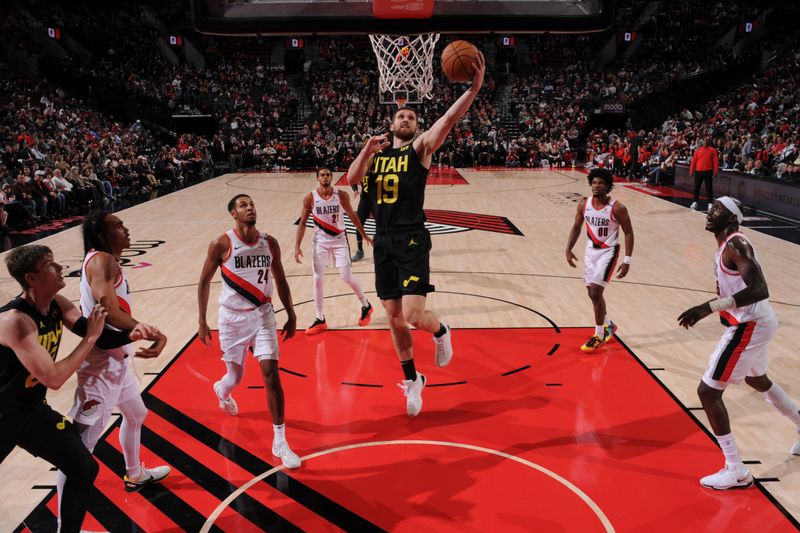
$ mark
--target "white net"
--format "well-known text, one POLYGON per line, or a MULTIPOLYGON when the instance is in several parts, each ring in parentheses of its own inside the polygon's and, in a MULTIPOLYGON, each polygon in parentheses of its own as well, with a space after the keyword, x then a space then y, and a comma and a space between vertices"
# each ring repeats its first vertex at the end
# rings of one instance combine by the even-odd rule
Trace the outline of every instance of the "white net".
POLYGON ((433 86, 433 60, 434 50, 440 36, 438 33, 413 35, 369 35, 373 50, 376 56, 379 70, 379 90, 382 104, 393 103, 420 103, 424 97, 430 99, 433 86))

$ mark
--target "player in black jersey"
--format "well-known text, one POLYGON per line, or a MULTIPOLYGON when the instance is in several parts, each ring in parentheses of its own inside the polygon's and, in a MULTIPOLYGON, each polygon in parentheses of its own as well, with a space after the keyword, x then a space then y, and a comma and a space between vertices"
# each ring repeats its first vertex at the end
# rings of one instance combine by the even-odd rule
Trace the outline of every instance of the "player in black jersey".
POLYGON ((408 324, 434 334, 437 367, 445 367, 453 356, 449 326, 440 322, 436 315, 426 309, 426 294, 435 290, 429 283, 430 236, 424 225, 426 219, 423 209, 426 180, 434 152, 440 148, 457 122, 466 112, 476 97, 483 83, 485 64, 483 56, 479 53, 473 66, 474 72, 471 86, 428 130, 418 135, 418 118, 414 109, 403 107, 396 111, 391 125, 392 141, 388 141, 388 133, 371 137, 348 169, 348 180, 351 185, 365 177, 363 184, 377 226, 373 249, 377 292, 386 311, 394 345, 406 377, 400 385, 407 399, 407 414, 416 416, 422 408, 421 392, 425 385, 425 376, 417 373, 414 365, 412 335, 408 324))
POLYGON ((18 446, 48 461, 65 473, 67 478, 62 498, 61 533, 79 532, 87 507, 89 493, 99 468, 71 423, 47 405, 45 398, 47 388, 58 389, 73 374, 95 344, 104 348, 118 347, 143 338, 155 338, 157 331, 142 324, 131 331, 115 331, 104 327, 106 312, 102 305, 95 306, 87 320, 67 298, 57 294, 65 285, 62 274, 62 266, 55 262, 50 249, 44 246, 34 245, 13 249, 5 259, 9 272, 21 285, 22 293, 0 309, 0 463, 18 446), (83 338, 73 351, 59 362, 56 358, 64 326, 83 338))

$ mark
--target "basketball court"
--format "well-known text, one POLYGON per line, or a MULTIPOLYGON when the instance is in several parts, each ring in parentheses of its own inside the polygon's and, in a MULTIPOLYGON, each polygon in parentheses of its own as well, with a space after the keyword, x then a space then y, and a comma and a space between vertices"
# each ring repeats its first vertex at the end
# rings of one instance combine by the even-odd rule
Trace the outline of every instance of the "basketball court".
MULTIPOLYGON (((159 359, 133 361, 150 411, 141 436, 145 464, 170 464, 174 471, 162 484, 131 494, 124 491, 120 476, 123 469, 116 416, 95 452, 101 468, 85 526, 89 530, 127 531, 382 530, 691 531, 722 528, 733 531, 793 531, 800 515, 800 458, 787 454, 797 435, 789 422, 751 390, 734 386, 725 394, 739 448, 757 480, 753 489, 715 493, 699 486, 699 478, 720 468, 724 459, 709 431, 694 390, 723 328, 711 316, 689 332, 676 326, 682 310, 713 297, 714 236, 704 230, 705 216, 622 183, 611 193, 629 208, 637 240, 630 276, 613 282, 607 292, 609 315, 620 327, 617 338, 589 356, 578 348, 592 332, 592 313, 579 270, 568 267, 563 251, 579 197, 588 191, 585 173, 578 171, 474 171, 447 169, 428 185, 426 204, 433 236, 431 308, 453 326, 455 357, 447 369, 435 369, 431 340, 415 332, 417 368, 429 378, 421 415, 409 419, 397 382, 402 378, 384 318, 378 308, 369 327, 357 328, 359 304, 333 268, 328 272, 326 314, 331 330, 310 338, 301 331, 314 320, 311 265, 296 265, 291 254, 303 195, 315 185, 313 174, 229 174, 117 213, 130 230, 133 245, 124 255, 136 316, 163 329, 170 341, 159 359), (249 360, 244 382, 234 391, 241 412, 233 419, 219 410, 211 385, 223 372, 217 343, 208 349, 196 339, 196 285, 209 241, 232 226, 225 203, 240 191, 252 195, 258 210, 259 228, 278 238, 297 313, 299 333, 281 346, 281 377, 286 395, 288 439, 304 462, 298 471, 285 472, 270 454, 270 425, 258 366, 249 360)), ((800 292, 792 276, 800 259, 798 245, 745 229, 759 253, 781 328, 771 346, 770 374, 793 398, 800 396, 794 333, 800 320, 800 292)), ((49 531, 54 525, 54 475, 47 464, 17 449, 0 467, 0 530, 49 531)), ((82 244, 79 227, 42 239, 68 268, 64 295, 77 301, 82 244)), ((353 269, 375 304, 371 250, 353 269)), ((47 395, 54 408, 65 413, 72 401, 75 379, 47 395)), ((0 279, 1 296, 7 301, 19 291, 7 274, 0 279)), ((215 328, 219 280, 214 278, 208 322, 215 328)), ((68 333, 60 350, 66 355, 77 341, 68 333)), ((583 237, 574 250, 582 258, 583 237)))

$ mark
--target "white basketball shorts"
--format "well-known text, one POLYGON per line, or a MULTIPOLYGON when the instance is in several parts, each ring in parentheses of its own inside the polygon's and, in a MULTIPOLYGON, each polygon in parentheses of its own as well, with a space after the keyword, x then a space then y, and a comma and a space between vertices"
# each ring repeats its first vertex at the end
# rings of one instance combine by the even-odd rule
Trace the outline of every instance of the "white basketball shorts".
POLYGON ((248 347, 252 344, 254 357, 259 361, 263 359, 277 360, 279 356, 277 326, 273 307, 270 302, 251 310, 235 310, 223 306, 219 306, 219 339, 224 361, 237 363, 242 366, 248 347))

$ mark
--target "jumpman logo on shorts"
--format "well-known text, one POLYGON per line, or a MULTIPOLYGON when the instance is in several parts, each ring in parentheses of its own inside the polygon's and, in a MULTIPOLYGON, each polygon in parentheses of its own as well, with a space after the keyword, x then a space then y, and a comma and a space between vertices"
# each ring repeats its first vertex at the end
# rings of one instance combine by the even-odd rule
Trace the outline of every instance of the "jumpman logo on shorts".
POLYGON ((414 237, 412 237, 408 245, 409 246, 413 246, 418 244, 414 239, 414 237))

